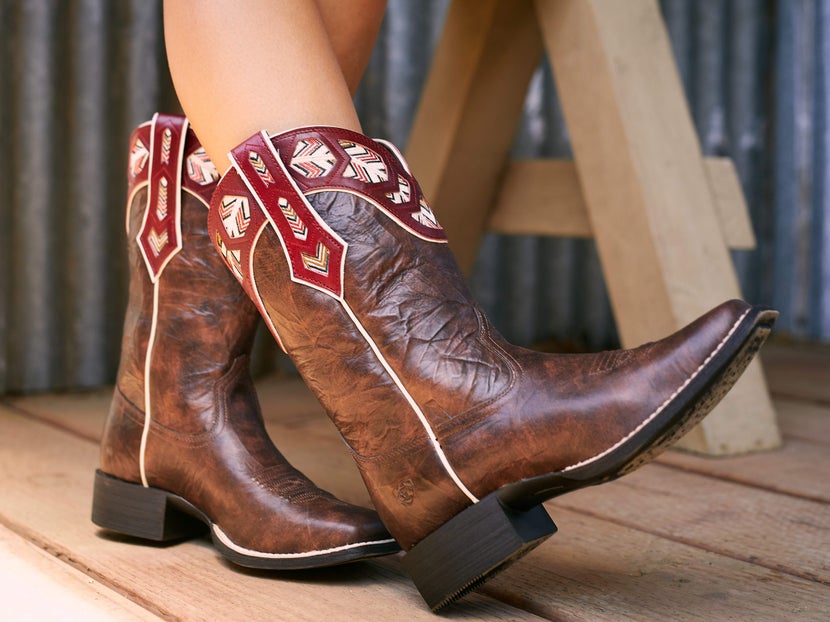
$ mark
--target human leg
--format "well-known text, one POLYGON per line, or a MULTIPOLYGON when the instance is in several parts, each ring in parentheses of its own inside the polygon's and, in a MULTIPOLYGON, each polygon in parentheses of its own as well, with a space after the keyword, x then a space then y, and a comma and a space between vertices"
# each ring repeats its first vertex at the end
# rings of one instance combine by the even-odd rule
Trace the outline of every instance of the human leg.
POLYGON ((329 0, 296 2, 289 0, 247 0, 231 3, 220 0, 168 0, 164 6, 165 32, 168 58, 177 94, 188 117, 211 158, 223 169, 227 166, 227 152, 247 136, 263 128, 276 132, 314 123, 361 130, 351 97, 368 60, 380 22, 385 2, 378 0, 360 0, 346 3, 329 0))

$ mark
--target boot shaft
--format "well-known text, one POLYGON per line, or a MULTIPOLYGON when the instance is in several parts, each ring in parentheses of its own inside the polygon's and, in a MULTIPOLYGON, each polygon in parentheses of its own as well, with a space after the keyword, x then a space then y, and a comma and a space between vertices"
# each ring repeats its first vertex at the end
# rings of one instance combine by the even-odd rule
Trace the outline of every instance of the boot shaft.
POLYGON ((232 152, 234 168, 223 178, 214 196, 208 224, 212 237, 232 272, 237 276, 348 443, 384 521, 406 547, 477 499, 459 478, 443 452, 436 434, 442 427, 510 388, 512 367, 492 338, 482 314, 478 311, 446 243, 446 237, 399 153, 391 146, 342 129, 306 128, 272 138, 258 134, 232 152), (406 524, 417 514, 418 529, 406 524), (236 227, 241 213, 245 226, 236 227))
POLYGON ((128 173, 127 234, 130 272, 129 298, 117 384, 117 388, 129 402, 143 410, 148 400, 155 406, 155 421, 179 430, 197 432, 209 423, 199 419, 213 408, 215 385, 236 358, 249 354, 257 323, 256 311, 215 253, 206 230, 207 208, 219 175, 184 118, 158 114, 154 120, 137 128, 131 137, 128 173), (177 413, 175 421, 165 419, 167 413, 177 413))
MULTIPOLYGON (((130 278, 129 295, 116 388, 101 447, 101 466, 107 473, 132 481, 147 482, 148 471, 163 467, 165 456, 147 457, 164 444, 148 443, 148 438, 159 435, 191 443, 216 429, 228 407, 240 413, 237 419, 261 429, 258 403, 249 381, 248 360, 258 320, 255 308, 216 254, 206 230, 207 208, 219 175, 183 116, 158 115, 135 130, 130 139, 126 223, 130 278)), ((272 452, 270 445, 262 450, 272 452)))
MULTIPOLYGON (((398 387, 401 409, 411 411, 410 401, 416 402, 430 425, 442 425, 510 388, 515 366, 473 299, 446 242, 446 236, 402 157, 392 145, 338 128, 305 128, 267 139, 248 141, 233 152, 236 167, 222 180, 208 224, 221 253, 267 319, 273 317, 280 328, 271 327, 278 340, 283 340, 312 388, 318 376, 327 387, 336 382, 338 390, 321 392, 324 403, 335 392, 338 402, 332 413, 344 413, 345 420, 337 422, 341 430, 350 428, 356 412, 363 421, 389 418, 389 388, 377 380, 386 377, 389 385, 400 384, 394 378, 406 377, 405 388, 398 387), (265 310, 261 288, 272 288, 274 283, 286 283, 292 303, 265 310), (340 352, 321 365, 311 346, 319 342, 340 352), (244 205, 245 228, 234 227, 244 205), (354 393, 355 403, 343 404, 354 393)), ((383 452, 366 434, 344 434, 352 447, 360 456, 371 457, 383 452)), ((393 446, 422 434, 423 425, 409 430, 397 426, 399 438, 388 444, 393 446)))

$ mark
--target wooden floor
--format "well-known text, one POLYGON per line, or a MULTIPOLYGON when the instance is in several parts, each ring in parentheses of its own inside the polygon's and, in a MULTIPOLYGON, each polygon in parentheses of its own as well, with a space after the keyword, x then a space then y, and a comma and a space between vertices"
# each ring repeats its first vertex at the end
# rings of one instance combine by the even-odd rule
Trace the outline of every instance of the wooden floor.
MULTIPOLYGON (((830 349, 769 347, 765 361, 785 437, 785 446, 777 451, 731 459, 707 460, 672 452, 620 481, 572 494, 547 505, 560 531, 542 546, 446 613, 445 618, 474 620, 750 620, 755 621, 830 620, 830 349)), ((0 620, 269 620, 434 620, 402 571, 397 557, 315 572, 273 573, 242 571, 221 560, 205 539, 168 546, 147 546, 98 531, 89 520, 93 472, 97 463, 97 443, 108 404, 110 391, 0 399, 0 620)), ((369 503, 359 477, 331 425, 301 383, 267 378, 259 386, 269 428, 287 457, 319 483, 349 501, 369 503)))

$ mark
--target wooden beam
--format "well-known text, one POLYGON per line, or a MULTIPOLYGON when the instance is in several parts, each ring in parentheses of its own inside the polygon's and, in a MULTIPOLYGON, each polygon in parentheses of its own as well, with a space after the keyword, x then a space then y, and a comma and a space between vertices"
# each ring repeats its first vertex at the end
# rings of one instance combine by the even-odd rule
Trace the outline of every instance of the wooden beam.
MULTIPOLYGON (((670 333, 726 299, 740 297, 737 279, 720 227, 713 190, 708 180, 699 145, 657 2, 653 0, 535 0, 546 48, 553 68, 590 221, 622 341, 627 345, 636 345, 670 333)), ((780 443, 773 410, 759 364, 752 364, 721 405, 683 441, 686 448, 714 454, 733 453, 776 446, 780 443)))
POLYGON ((530 80, 542 54, 542 43, 531 0, 479 0, 451 3, 414 123, 407 150, 406 157, 426 196, 437 212, 461 267, 469 272, 477 255, 478 246, 515 133, 530 80))
MULTIPOLYGON (((569 160, 541 160, 517 160, 509 163, 487 224, 488 231, 506 234, 590 238, 593 234, 575 164, 569 160)), ((707 179, 715 195, 718 219, 724 240, 730 249, 755 249, 756 242, 741 188, 734 166, 729 158, 706 158, 704 162, 707 179)))

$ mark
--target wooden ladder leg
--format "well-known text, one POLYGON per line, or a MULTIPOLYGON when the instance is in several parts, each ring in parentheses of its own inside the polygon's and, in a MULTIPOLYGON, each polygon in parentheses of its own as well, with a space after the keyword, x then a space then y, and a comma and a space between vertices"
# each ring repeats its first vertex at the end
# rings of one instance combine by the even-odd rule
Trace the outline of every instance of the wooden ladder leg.
POLYGON ((427 198, 435 209, 461 267, 467 272, 472 268, 516 130, 529 83, 543 52, 542 40, 531 0, 455 0, 450 7, 413 126, 406 157, 427 198))
MULTIPOLYGON (((590 220, 622 341, 629 347, 670 333, 726 299, 740 296, 737 279, 717 217, 715 201, 704 168, 704 163, 657 3, 653 0, 535 0, 544 42, 552 64, 590 220)), ((775 416, 759 363, 754 363, 714 412, 683 440, 684 447, 709 454, 727 454, 777 446, 780 442, 775 416)))

